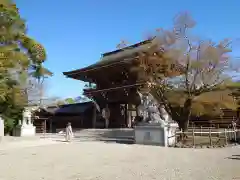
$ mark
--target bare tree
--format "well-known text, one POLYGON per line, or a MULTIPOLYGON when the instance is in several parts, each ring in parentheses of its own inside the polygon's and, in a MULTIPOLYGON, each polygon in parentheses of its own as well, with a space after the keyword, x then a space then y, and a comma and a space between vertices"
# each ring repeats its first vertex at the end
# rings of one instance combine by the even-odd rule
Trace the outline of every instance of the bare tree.
POLYGON ((43 81, 39 82, 36 78, 29 77, 26 82, 26 83, 23 88, 27 96, 28 104, 31 104, 40 105, 42 100, 44 96, 44 91, 46 87, 46 83, 43 81))
MULTIPOLYGON (((148 77, 149 85, 151 92, 165 107, 169 114, 177 120, 180 128, 183 132, 187 130, 190 118, 192 114, 193 103, 203 94, 206 93, 225 89, 227 84, 231 79, 229 72, 233 70, 231 64, 231 56, 230 56, 232 41, 228 39, 224 39, 222 42, 216 43, 210 40, 201 39, 196 37, 191 34, 190 30, 195 27, 196 23, 188 13, 180 13, 174 20, 174 26, 172 30, 167 30, 159 29, 148 48, 149 49, 139 53, 139 57, 141 64, 136 70, 140 72, 144 71, 146 76, 148 77), (183 102, 177 110, 174 107, 170 97, 177 93, 183 98, 183 102)), ((218 101, 220 104, 221 100, 218 101)))

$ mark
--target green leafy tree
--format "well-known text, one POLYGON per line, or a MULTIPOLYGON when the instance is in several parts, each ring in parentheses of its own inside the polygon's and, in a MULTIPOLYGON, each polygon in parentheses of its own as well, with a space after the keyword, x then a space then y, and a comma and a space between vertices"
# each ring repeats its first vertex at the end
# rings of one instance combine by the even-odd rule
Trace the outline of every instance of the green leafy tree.
POLYGON ((74 99, 72 98, 67 98, 64 100, 66 104, 72 104, 76 103, 74 99))
POLYGON ((9 124, 13 124, 11 119, 14 118, 13 115, 10 110, 12 108, 16 108, 20 114, 22 108, 28 104, 28 95, 25 87, 30 76, 38 79, 39 83, 45 76, 52 75, 50 71, 43 67, 43 63, 46 59, 46 54, 45 50, 42 45, 33 39, 26 35, 27 31, 25 22, 20 16, 18 9, 16 5, 13 1, 9 0, 0 0, 0 67, 0 103, 4 108, 1 109, 1 114, 8 120, 9 124))

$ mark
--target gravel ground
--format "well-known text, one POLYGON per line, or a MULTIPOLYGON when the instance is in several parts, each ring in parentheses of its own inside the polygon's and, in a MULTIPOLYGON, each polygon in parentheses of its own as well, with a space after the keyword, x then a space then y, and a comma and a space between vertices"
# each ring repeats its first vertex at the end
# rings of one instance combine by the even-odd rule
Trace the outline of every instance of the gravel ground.
POLYGON ((74 142, 70 143, 58 142, 51 142, 51 140, 42 139, 44 140, 25 141, 0 144, 0 180, 91 180, 111 180, 115 179, 132 180, 150 180, 154 179, 161 180, 214 180, 234 180, 240 179, 240 147, 238 146, 220 149, 186 149, 164 148, 153 146, 129 145, 99 142, 74 142))

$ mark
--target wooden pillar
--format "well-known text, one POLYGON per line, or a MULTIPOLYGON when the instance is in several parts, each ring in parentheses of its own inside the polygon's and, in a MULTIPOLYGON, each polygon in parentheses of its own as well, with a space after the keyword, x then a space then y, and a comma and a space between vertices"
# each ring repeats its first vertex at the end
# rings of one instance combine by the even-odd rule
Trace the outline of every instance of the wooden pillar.
POLYGON ((128 104, 125 104, 124 111, 124 117, 125 127, 128 127, 128 104))
POLYGON ((50 124, 50 133, 53 133, 52 126, 52 119, 51 118, 49 119, 48 117, 48 119, 50 122, 49 126, 50 124))
POLYGON ((94 106, 93 110, 92 123, 92 128, 96 128, 96 124, 97 112, 96 113, 97 110, 95 106, 94 106))
POLYGON ((44 139, 46 135, 47 124, 46 126, 46 119, 44 119, 44 139))

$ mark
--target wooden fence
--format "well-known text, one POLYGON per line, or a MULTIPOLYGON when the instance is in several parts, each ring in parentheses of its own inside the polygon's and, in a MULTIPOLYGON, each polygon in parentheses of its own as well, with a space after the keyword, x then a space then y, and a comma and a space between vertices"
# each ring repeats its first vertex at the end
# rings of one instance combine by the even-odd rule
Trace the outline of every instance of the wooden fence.
POLYGON ((234 128, 222 129, 218 129, 211 127, 207 128, 201 127, 196 129, 195 127, 191 128, 186 132, 183 133, 188 136, 185 139, 182 132, 177 130, 175 133, 175 145, 176 147, 179 142, 183 145, 194 146, 192 147, 199 146, 224 146, 229 144, 230 143, 236 143, 237 141, 237 133, 238 131, 239 133, 240 129, 234 128))

